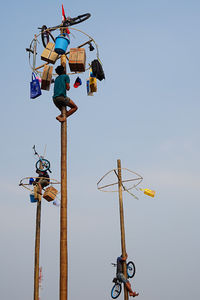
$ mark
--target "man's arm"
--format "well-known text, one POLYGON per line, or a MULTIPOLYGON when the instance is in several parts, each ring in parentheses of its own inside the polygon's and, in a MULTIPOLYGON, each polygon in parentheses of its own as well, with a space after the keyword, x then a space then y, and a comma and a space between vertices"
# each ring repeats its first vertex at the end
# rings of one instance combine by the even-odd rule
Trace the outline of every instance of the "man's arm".
POLYGON ((127 261, 126 260, 128 256, 126 252, 125 257, 121 257, 122 262, 123 261, 127 261))
POLYGON ((70 89, 70 84, 68 83, 66 83, 66 90, 69 91, 70 89))

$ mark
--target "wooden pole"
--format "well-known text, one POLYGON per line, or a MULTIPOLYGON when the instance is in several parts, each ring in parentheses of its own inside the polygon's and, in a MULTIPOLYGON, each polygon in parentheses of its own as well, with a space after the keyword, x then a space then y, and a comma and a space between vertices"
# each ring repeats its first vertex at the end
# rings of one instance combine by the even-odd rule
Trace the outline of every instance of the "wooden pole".
MULTIPOLYGON (((67 236, 67 119, 66 122, 62 122, 61 125, 61 197, 60 220, 60 300, 67 300, 68 296, 68 259, 67 236)), ((62 54, 61 59, 61 63, 64 67, 66 71, 66 56, 62 54)), ((62 115, 66 117, 66 111, 65 107, 62 107, 62 115)))
POLYGON ((39 261, 40 243, 40 231, 41 215, 41 197, 39 197, 40 199, 38 199, 37 203, 36 220, 36 226, 35 243, 35 259, 34 276, 34 300, 39 300, 39 261))
MULTIPOLYGON (((121 242, 122 256, 124 257, 126 256, 126 252, 125 235, 124 217, 123 207, 122 190, 122 184, 121 167, 121 160, 118 159, 117 161, 118 177, 118 184, 119 202, 119 206, 120 220, 121 238, 121 242)), ((127 272, 126 261, 124 261, 123 264, 123 273, 126 278, 127 278, 127 272)), ((124 300, 128 300, 128 291, 125 286, 125 283, 124 285, 124 300)))
MULTIPOLYGON (((36 225, 35 244, 35 257, 34 276, 34 300, 39 300, 39 264, 40 246, 40 234, 41 216, 41 203, 42 197, 40 193, 39 192, 39 187, 37 183, 34 188, 34 197, 37 201, 36 220, 36 225)), ((40 161, 40 168, 42 168, 42 164, 40 161)))

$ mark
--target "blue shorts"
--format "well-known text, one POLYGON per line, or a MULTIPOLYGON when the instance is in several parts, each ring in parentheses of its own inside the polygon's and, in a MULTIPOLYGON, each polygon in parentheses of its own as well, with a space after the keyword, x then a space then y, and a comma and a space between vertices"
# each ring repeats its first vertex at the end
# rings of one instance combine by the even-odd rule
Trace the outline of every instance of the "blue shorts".
POLYGON ((125 277, 123 273, 117 273, 116 278, 117 276, 117 278, 120 282, 127 283, 128 281, 125 277))

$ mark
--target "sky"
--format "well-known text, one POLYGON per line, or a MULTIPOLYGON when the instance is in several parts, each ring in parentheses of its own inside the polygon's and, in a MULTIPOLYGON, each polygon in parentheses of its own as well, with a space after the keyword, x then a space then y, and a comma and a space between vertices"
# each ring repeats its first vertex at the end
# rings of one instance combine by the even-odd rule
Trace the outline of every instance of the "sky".
MULTIPOLYGON (((200 20, 200 2, 196 0, 168 0, 82 1, 63 1, 66 14, 73 17, 90 11, 91 18, 75 27, 92 36, 97 43, 106 79, 98 83, 98 92, 92 97, 87 96, 85 83, 88 76, 88 71, 80 76, 84 84, 77 89, 72 88, 76 75, 70 76, 72 86, 68 95, 80 108, 68 121, 68 233, 69 255, 69 299, 82 298, 101 300, 111 298, 110 293, 115 270, 111 265, 121 253, 118 197, 117 193, 104 193, 97 190, 97 183, 104 174, 117 167, 117 159, 121 160, 122 166, 143 176, 142 187, 157 191, 154 199, 136 191, 140 200, 136 200, 130 195, 123 192, 126 240, 128 259, 133 260, 136 266, 136 275, 131 281, 134 290, 140 293, 138 299, 145 300, 191 299, 196 300, 200 299, 199 276, 200 263, 199 218, 200 203, 199 198, 200 164, 199 155, 200 99, 199 78, 200 62, 199 58, 200 48, 199 34, 200 20)), ((42 154, 46 144, 46 158, 51 161, 52 178, 60 180, 60 125, 55 118, 59 113, 52 101, 53 85, 50 91, 42 91, 42 96, 34 100, 30 99, 31 70, 26 50, 41 25, 54 26, 61 22, 61 1, 5 1, 1 5, 1 86, 2 110, 0 123, 1 141, 1 201, 0 224, 1 242, 0 273, 1 281, 0 298, 7 300, 16 299, 25 300, 33 298, 33 279, 36 205, 29 203, 29 192, 18 186, 20 179, 35 175, 35 160, 32 148, 35 144, 37 151, 42 154)), ((43 200, 42 207, 40 264, 43 269, 41 300, 59 300, 59 208, 43 200)), ((70 47, 76 47, 85 37, 73 30, 70 47)), ((96 58, 96 51, 89 53, 87 48, 87 63, 96 58)), ((43 49, 39 38, 37 62, 43 49)))

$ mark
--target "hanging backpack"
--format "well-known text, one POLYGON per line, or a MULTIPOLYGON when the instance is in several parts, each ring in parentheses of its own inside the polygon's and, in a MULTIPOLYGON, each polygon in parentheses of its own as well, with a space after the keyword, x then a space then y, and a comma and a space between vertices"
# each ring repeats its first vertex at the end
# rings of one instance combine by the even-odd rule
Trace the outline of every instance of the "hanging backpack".
POLYGON ((105 75, 101 64, 99 61, 100 60, 94 59, 96 60, 93 60, 91 64, 92 70, 93 75, 99 80, 101 81, 101 80, 105 79, 105 75))
POLYGON ((41 91, 40 84, 38 78, 37 80, 34 72, 32 72, 32 81, 30 83, 30 98, 33 99, 34 99, 41 95, 41 91))

